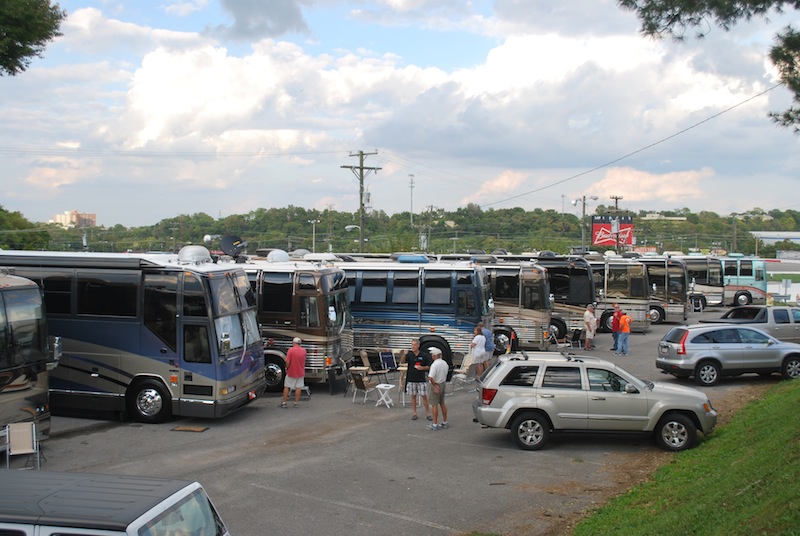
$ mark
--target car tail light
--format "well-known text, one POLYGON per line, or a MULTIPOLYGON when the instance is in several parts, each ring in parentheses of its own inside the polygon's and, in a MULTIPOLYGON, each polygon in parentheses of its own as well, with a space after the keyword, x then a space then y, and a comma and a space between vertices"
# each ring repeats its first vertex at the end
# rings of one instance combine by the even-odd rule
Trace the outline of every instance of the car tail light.
POLYGON ((687 330, 682 337, 679 343, 679 347, 677 349, 677 354, 680 355, 686 355, 686 351, 685 344, 687 337, 688 339, 689 331, 687 330))
POLYGON ((497 393, 497 389, 493 389, 483 388, 482 391, 482 405, 490 405, 497 393))

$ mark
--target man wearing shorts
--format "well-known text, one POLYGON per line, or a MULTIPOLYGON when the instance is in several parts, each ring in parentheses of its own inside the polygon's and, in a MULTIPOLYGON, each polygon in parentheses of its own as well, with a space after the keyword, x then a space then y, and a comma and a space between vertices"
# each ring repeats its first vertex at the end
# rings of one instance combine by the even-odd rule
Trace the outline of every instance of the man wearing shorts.
POLYGON ((423 406, 428 420, 432 420, 430 414, 426 385, 427 384, 426 373, 429 369, 431 364, 431 359, 427 352, 421 350, 419 339, 413 339, 411 345, 411 350, 405 352, 401 358, 401 363, 407 363, 407 370, 405 390, 411 397, 413 411, 412 420, 418 420, 417 409, 417 395, 421 396, 423 406))
POLYGON ((447 419, 447 410, 445 402, 445 388, 447 376, 449 368, 447 364, 442 358, 442 353, 440 349, 436 348, 431 348, 431 355, 433 360, 428 375, 428 379, 431 387, 430 402, 432 407, 433 417, 433 423, 427 427, 433 431, 441 429, 445 429, 449 427, 447 419), (439 407, 441 405, 442 417, 442 423, 438 425, 439 407))
POLYGON ((295 398, 294 407, 299 408, 300 394, 304 385, 305 363, 307 352, 301 345, 303 341, 299 338, 295 337, 293 340, 293 345, 288 351, 286 355, 286 373, 284 383, 283 400, 281 404, 281 408, 287 408, 288 398, 290 389, 295 389, 295 398))

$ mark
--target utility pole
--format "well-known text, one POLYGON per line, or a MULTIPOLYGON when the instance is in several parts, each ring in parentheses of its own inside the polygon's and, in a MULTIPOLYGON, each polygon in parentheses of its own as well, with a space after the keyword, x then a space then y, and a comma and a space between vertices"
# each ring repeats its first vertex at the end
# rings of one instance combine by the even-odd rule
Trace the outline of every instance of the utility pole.
POLYGON ((615 238, 615 252, 619 255, 620 245, 620 224, 619 207, 618 202, 624 198, 621 196, 611 195, 610 199, 614 200, 615 204, 616 229, 615 238))
POLYGON ((369 153, 362 151, 358 151, 358 153, 350 153, 350 157, 359 156, 359 166, 339 166, 342 168, 347 168, 351 170, 359 181, 359 214, 360 218, 359 229, 359 252, 363 254, 364 248, 364 219, 365 215, 364 206, 364 182, 366 175, 373 171, 376 173, 383 168, 375 167, 365 167, 364 164, 365 157, 371 155, 376 155, 377 151, 369 153))

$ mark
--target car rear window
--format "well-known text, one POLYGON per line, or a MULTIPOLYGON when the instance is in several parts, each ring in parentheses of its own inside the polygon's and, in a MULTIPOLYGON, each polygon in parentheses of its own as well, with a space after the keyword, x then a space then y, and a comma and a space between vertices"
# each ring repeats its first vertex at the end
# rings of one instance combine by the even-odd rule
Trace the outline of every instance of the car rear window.
POLYGON ((557 366, 555 367, 547 367, 541 387, 551 388, 582 389, 580 371, 579 367, 563 367, 557 366))
POLYGON ((527 366, 518 366, 512 368, 500 384, 501 385, 522 386, 531 387, 534 385, 539 366, 527 366))
POLYGON ((673 328, 664 336, 663 341, 671 343, 680 343, 687 331, 685 328, 673 328))

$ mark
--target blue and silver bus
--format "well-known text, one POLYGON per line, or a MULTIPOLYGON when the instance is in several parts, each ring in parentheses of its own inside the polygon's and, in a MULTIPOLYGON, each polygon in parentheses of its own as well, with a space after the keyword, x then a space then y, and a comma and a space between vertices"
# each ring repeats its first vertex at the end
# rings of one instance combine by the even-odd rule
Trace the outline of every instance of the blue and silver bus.
POLYGON ((263 348, 256 317, 255 299, 244 271, 236 265, 214 265, 206 247, 188 246, 177 255, 0 251, 0 264, 39 284, 44 293, 48 330, 62 338, 62 360, 50 375, 50 397, 53 410, 94 410, 124 412, 143 422, 160 422, 173 415, 219 419, 253 400, 265 391, 263 348))
POLYGON ((51 426, 51 417, 48 392, 49 373, 57 364, 60 357, 60 340, 55 337, 48 338, 43 303, 39 287, 31 280, 7 274, 0 274, 0 427, 17 422, 35 422, 38 439, 42 440, 48 437, 51 426))
POLYGON ((724 304, 739 306, 753 304, 761 305, 766 304, 767 290, 767 282, 766 263, 764 259, 731 253, 727 256, 718 258, 722 264, 724 287, 724 304))
POLYGON ((436 347, 442 351, 444 359, 450 363, 456 362, 468 352, 475 326, 482 321, 488 327, 492 325, 494 314, 489 295, 489 282, 486 270, 481 266, 468 262, 429 262, 427 257, 420 255, 399 256, 397 261, 366 261, 338 263, 347 274, 351 310, 353 318, 354 349, 374 353, 386 350, 398 351, 410 348, 411 340, 418 337, 423 348, 436 347))

